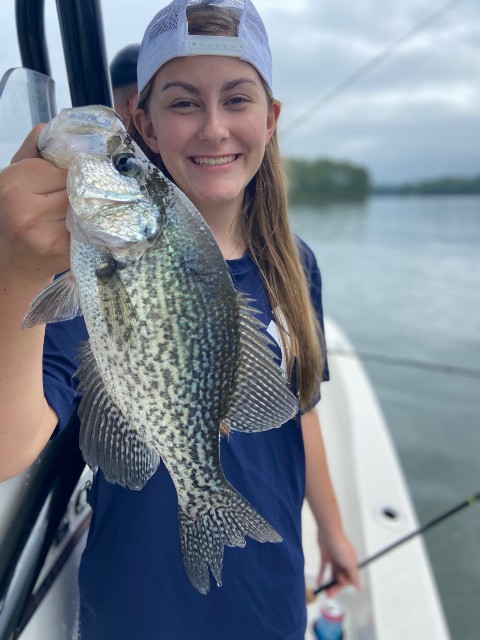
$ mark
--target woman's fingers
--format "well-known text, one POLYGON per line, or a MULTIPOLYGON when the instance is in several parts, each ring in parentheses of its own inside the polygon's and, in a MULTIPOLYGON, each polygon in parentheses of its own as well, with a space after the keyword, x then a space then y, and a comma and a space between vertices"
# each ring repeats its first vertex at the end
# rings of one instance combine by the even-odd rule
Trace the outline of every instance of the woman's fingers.
POLYGON ((32 273, 32 277, 43 279, 67 268, 69 264, 69 236, 65 223, 68 201, 66 186, 67 172, 40 158, 36 145, 42 125, 32 130, 14 157, 13 162, 0 173, 0 244, 11 268, 32 273))

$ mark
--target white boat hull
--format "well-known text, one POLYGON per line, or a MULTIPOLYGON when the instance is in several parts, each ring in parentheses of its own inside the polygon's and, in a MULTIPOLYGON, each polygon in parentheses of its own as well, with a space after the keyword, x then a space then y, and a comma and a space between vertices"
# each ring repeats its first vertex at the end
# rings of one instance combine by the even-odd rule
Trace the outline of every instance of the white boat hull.
MULTIPOLYGON (((397 455, 377 400, 366 373, 347 338, 333 322, 326 319, 326 335, 331 381, 322 386, 322 400, 319 405, 322 428, 331 473, 346 530, 357 551, 359 560, 374 554, 419 527, 416 515, 397 455)), ((363 591, 358 593, 352 588, 345 589, 339 597, 346 610, 346 639, 355 640, 449 640, 450 636, 422 537, 416 537, 375 561, 362 571, 363 591)), ((315 586, 320 560, 313 517, 306 503, 302 514, 306 575, 306 581, 315 586)), ((310 625, 318 615, 320 599, 308 606, 309 626, 306 638, 314 638, 310 625)))

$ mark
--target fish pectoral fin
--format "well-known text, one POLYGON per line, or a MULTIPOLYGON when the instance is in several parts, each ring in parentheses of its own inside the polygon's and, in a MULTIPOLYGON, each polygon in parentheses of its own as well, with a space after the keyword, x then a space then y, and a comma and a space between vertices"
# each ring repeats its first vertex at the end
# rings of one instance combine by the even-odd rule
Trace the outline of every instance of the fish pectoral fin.
POLYGON ((251 301, 243 294, 239 294, 240 306, 240 360, 237 383, 230 408, 224 421, 231 429, 247 432, 263 431, 280 426, 297 414, 299 407, 298 400, 289 389, 281 368, 275 361, 273 351, 269 348, 270 340, 260 329, 265 325, 254 316, 258 312, 250 305, 251 301))
POLYGON ((78 289, 75 279, 71 271, 69 270, 56 279, 39 293, 33 301, 29 310, 22 323, 22 328, 30 328, 42 324, 52 322, 69 320, 81 314, 80 301, 78 289))
POLYGON ((76 375, 79 380, 79 388, 83 393, 78 412, 81 421, 80 434, 80 447, 86 463, 94 470, 101 468, 108 482, 116 483, 124 487, 137 490, 141 489, 155 472, 160 462, 160 456, 149 448, 142 440, 139 435, 126 419, 107 393, 88 340, 82 346, 79 358, 80 365, 76 375))
POLYGON ((99 298, 102 315, 104 317, 108 333, 117 342, 123 342, 127 344, 135 342, 137 335, 137 316, 128 294, 119 274, 118 270, 114 270, 108 277, 97 277, 99 298))
POLYGON ((210 586, 208 568, 210 568, 218 586, 221 586, 221 581, 223 562, 223 550, 225 545, 241 547, 245 546, 245 536, 247 535, 260 542, 281 542, 282 538, 266 519, 261 516, 251 504, 226 481, 224 487, 213 495, 207 511, 192 518, 188 514, 188 510, 179 505, 180 533, 184 565, 188 576, 194 587, 203 594, 208 593, 210 586))

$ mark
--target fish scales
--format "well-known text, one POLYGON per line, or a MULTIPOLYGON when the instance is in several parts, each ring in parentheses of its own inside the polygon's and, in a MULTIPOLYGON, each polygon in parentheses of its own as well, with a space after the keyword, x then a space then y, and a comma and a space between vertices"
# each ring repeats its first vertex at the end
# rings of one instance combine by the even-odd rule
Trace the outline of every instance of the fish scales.
MULTIPOLYGON (((218 438, 200 438, 199 434, 215 426, 216 435, 220 421, 226 414, 234 386, 238 340, 238 303, 226 272, 202 274, 206 286, 198 287, 194 281, 199 274, 186 266, 182 255, 190 248, 191 239, 180 221, 167 219, 161 243, 155 250, 147 251, 140 261, 123 271, 121 276, 133 306, 142 317, 141 308, 148 309, 149 322, 144 321, 138 328, 137 344, 126 345, 112 340, 98 315, 100 307, 99 298, 91 296, 81 303, 87 326, 98 323, 99 328, 90 338, 94 352, 106 354, 107 362, 105 369, 109 394, 131 424, 135 427, 147 444, 163 455, 163 447, 168 447, 169 455, 164 457, 178 490, 185 491, 188 477, 176 475, 175 468, 188 457, 193 460, 205 461, 218 446, 218 438), (171 381, 159 390, 159 380, 171 381), (158 262, 165 266, 159 273, 158 262), (131 378, 134 371, 138 377, 136 381, 131 378), (178 295, 187 290, 191 295, 178 295)), ((96 289, 95 264, 88 264, 85 257, 92 252, 88 246, 76 244, 72 267, 89 291, 96 289)), ((209 477, 210 471, 207 465, 203 472, 209 477)))
POLYGON ((280 542, 279 533, 227 482, 221 466, 219 440, 222 419, 236 430, 254 431, 277 427, 297 413, 299 403, 290 392, 249 300, 236 292, 217 243, 197 209, 145 157, 128 136, 114 112, 99 106, 63 110, 42 133, 38 146, 46 159, 69 169, 68 184, 70 208, 67 220, 71 233, 71 272, 60 277, 35 299, 24 325, 73 317, 82 309, 90 340, 82 349, 78 374, 83 395, 79 410, 81 421, 80 442, 85 459, 93 469, 102 468, 107 480, 140 490, 163 460, 174 482, 178 494, 180 533, 185 569, 194 586, 203 594, 209 591, 209 568, 220 586, 224 545, 244 547, 246 534, 260 541, 280 542))

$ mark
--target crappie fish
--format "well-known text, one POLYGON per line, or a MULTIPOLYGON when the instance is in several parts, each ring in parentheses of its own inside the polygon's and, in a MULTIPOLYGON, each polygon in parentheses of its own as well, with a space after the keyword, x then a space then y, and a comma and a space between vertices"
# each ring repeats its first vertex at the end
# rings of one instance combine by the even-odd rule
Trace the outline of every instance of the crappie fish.
POLYGON ((226 264, 208 225, 186 196, 155 167, 128 136, 117 114, 103 106, 64 109, 42 132, 38 144, 43 157, 69 170, 67 183, 70 205, 66 223, 71 232, 71 269, 38 295, 25 319, 24 326, 69 319, 83 312, 90 339, 82 350, 77 378, 83 394, 79 409, 81 421, 80 444, 86 463, 95 470, 100 467, 108 480, 132 489, 141 489, 163 460, 174 482, 178 495, 181 544, 186 573, 199 592, 208 593, 210 568, 220 587, 224 545, 244 547, 246 535, 262 542, 281 542, 280 534, 227 482, 221 467, 219 443, 222 420, 230 429, 252 432, 278 427, 297 413, 299 403, 288 387, 249 299, 235 290, 226 264))

